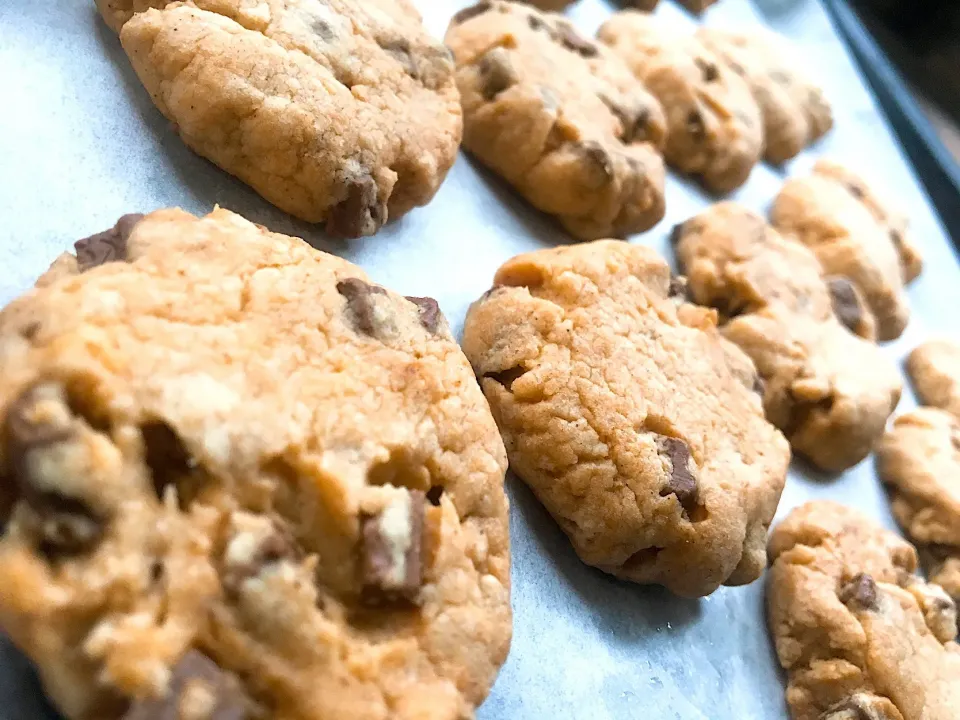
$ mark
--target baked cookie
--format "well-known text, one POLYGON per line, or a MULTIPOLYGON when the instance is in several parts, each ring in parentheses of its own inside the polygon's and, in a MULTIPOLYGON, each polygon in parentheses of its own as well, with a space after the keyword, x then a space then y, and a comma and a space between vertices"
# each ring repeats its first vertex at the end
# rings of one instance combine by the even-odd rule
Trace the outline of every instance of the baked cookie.
POLYGON ((583 562, 630 581, 660 584, 683 596, 703 596, 723 585, 744 584, 758 578, 766 563, 765 538, 783 486, 790 451, 782 435, 764 419, 751 361, 716 333, 714 311, 683 303, 671 296, 670 271, 663 259, 647 248, 611 240, 539 251, 512 258, 497 271, 492 290, 470 307, 462 342, 500 427, 513 471, 527 483, 565 531, 583 562))
POLYGON ((789 678, 786 696, 793 720, 953 720, 960 705, 960 648, 955 641, 957 613, 955 604, 939 586, 926 583, 916 575, 917 557, 913 546, 854 510, 829 501, 813 501, 794 510, 771 533, 769 550, 774 562, 768 574, 767 608, 769 624, 779 659, 789 678))
POLYGON ((760 111, 745 80, 735 73, 695 37, 681 31, 646 13, 628 10, 614 14, 600 29, 597 37, 624 59, 632 71, 660 101, 666 113, 668 130, 665 151, 666 161, 682 172, 699 176, 708 189, 722 193, 734 190, 745 182, 761 154, 763 143, 763 124, 760 111))
POLYGON ((846 277, 822 278, 820 265, 812 251, 799 243, 784 239, 758 215, 734 203, 721 203, 678 226, 673 235, 678 262, 687 275, 689 296, 697 303, 719 309, 722 335, 736 344, 757 364, 767 418, 785 433, 794 449, 825 470, 841 471, 863 460, 884 431, 886 422, 899 401, 902 385, 896 366, 889 362, 874 343, 852 334, 858 331, 871 338, 873 331, 858 295, 846 277))
POLYGON ((762 113, 764 130, 764 156, 768 161, 778 164, 787 161, 831 129, 833 122, 831 109, 820 88, 808 80, 799 68, 799 64, 789 53, 786 39, 768 31, 734 32, 702 27, 696 33, 699 40, 722 59, 731 70, 745 79, 762 113))
POLYGON ((826 274, 848 277, 862 294, 876 322, 878 339, 886 341, 899 337, 908 323, 909 311, 904 290, 904 281, 919 272, 919 255, 904 234, 882 218, 863 181, 834 163, 821 160, 815 166, 812 174, 787 180, 774 202, 771 213, 772 224, 783 234, 799 240, 814 250, 826 274))
POLYGON ((307 222, 324 223, 328 234, 349 237, 374 234, 389 217, 398 216, 431 200, 455 158, 463 127, 450 51, 427 35, 410 0, 275 0, 250 4, 244 0, 195 0, 191 4, 135 0, 100 0, 101 11, 113 26, 124 22, 119 36, 135 70, 159 110, 174 123, 187 146, 247 183, 272 203, 307 222), (148 4, 164 7, 132 14, 148 4))
POLYGON ((955 599, 960 599, 960 420, 945 411, 934 408, 921 408, 898 417, 877 447, 877 461, 879 474, 891 491, 893 513, 911 540, 918 548, 930 580, 940 585, 955 599))
POLYGON ((160 717, 270 718, 279 720, 468 718, 485 696, 507 652, 511 629, 505 452, 487 405, 434 300, 403 297, 371 283, 356 266, 219 209, 200 220, 179 210, 162 210, 77 243, 77 254, 63 256, 39 286, 0 313, 0 491, 5 529, 0 540, 0 625, 36 664, 51 698, 71 720, 160 717), (195 708, 195 714, 176 714, 176 705, 195 708))
POLYGON ((945 340, 932 340, 921 344, 910 353, 906 363, 906 368, 915 391, 922 404, 944 409, 955 417, 960 418, 960 346, 954 342, 945 340))
POLYGON ((485 0, 455 15, 445 38, 457 61, 457 80, 464 108, 464 147, 511 184, 536 208, 557 216, 564 227, 579 239, 626 235, 649 229, 664 216, 664 166, 659 150, 665 135, 665 120, 658 102, 641 86, 617 57, 592 41, 581 37, 566 19, 514 3, 485 0))

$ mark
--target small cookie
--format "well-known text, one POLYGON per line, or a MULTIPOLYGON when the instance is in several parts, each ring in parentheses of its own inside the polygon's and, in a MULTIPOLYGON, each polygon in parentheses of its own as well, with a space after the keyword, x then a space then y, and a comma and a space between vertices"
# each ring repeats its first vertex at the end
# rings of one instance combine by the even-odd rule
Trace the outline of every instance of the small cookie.
POLYGON ((159 110, 173 122, 188 147, 244 181, 272 203, 303 220, 325 224, 328 234, 349 237, 374 234, 389 216, 394 218, 432 199, 455 158, 463 127, 450 51, 427 35, 410 0, 339 0, 335 3, 293 0, 252 3, 241 0, 196 0, 188 4, 158 0, 99 0, 108 24, 121 25, 120 38, 135 70, 159 110))
POLYGON ((898 417, 877 448, 878 473, 891 490, 893 513, 913 543, 917 546, 931 581, 940 585, 956 600, 960 600, 960 420, 947 412, 934 408, 921 408, 898 417))
POLYGON ((664 216, 664 169, 659 149, 665 135, 665 121, 659 103, 641 86, 617 57, 592 41, 581 37, 566 19, 512 3, 486 0, 455 15, 445 38, 457 60, 457 80, 462 97, 465 124, 464 147, 504 178, 538 209, 557 216, 568 232, 581 239, 626 235, 649 229, 664 216))
POLYGON ((780 164, 792 158, 831 129, 833 123, 831 107, 824 98, 822 90, 803 75, 799 64, 789 53, 787 39, 766 31, 732 32, 703 27, 696 32, 700 41, 725 61, 729 68, 746 80, 762 113, 764 126, 764 158, 773 163, 780 164))
POLYGON ((767 613, 778 656, 789 678, 786 696, 793 720, 953 720, 960 705, 960 648, 955 641, 957 616, 956 605, 939 586, 925 583, 916 573, 917 557, 913 546, 854 510, 829 501, 815 501, 795 509, 771 533, 769 549, 773 562, 768 575, 767 613))
POLYGON ((722 193, 732 191, 744 183, 761 155, 763 143, 763 124, 761 114, 746 82, 695 37, 678 30, 645 13, 630 10, 616 13, 599 30, 598 37, 624 59, 632 71, 660 101, 666 113, 668 130, 665 155, 668 162, 682 172, 699 176, 709 190, 722 193))
POLYGON ((841 471, 865 459, 884 430, 886 422, 899 401, 902 385, 897 368, 883 356, 876 344, 852 334, 858 330, 870 337, 872 327, 863 320, 868 317, 854 288, 846 278, 822 279, 820 264, 810 250, 799 243, 785 240, 758 215, 734 203, 720 203, 677 227, 673 235, 678 261, 687 276, 689 297, 695 302, 717 308, 723 321, 721 332, 752 358, 759 374, 767 417, 784 432, 794 449, 828 471, 841 471))
POLYGON ((500 427, 514 472, 527 483, 565 531, 583 562, 630 581, 661 584, 684 596, 706 596, 722 585, 753 582, 765 568, 765 537, 783 486, 790 451, 782 435, 764 419, 751 361, 716 333, 715 313, 671 298, 671 279, 667 263, 648 248, 611 240, 539 251, 512 258, 497 271, 493 289, 470 308, 462 342, 500 427))
POLYGON ((78 242, 75 255, 63 255, 35 289, 0 312, 0 626, 37 665, 48 693, 66 717, 79 720, 160 717, 455 720, 473 715, 505 659, 510 639, 509 550, 504 448, 483 396, 435 301, 403 297, 371 283, 356 266, 219 209, 201 219, 176 209, 123 219, 115 229, 78 242))
POLYGON ((811 175, 789 179, 776 197, 771 212, 771 221, 780 232, 805 244, 815 252, 826 274, 848 277, 859 290, 876 322, 878 339, 884 341, 898 338, 908 323, 909 311, 904 290, 904 280, 917 255, 908 241, 895 242, 892 226, 882 220, 873 204, 866 201, 865 184, 859 179, 855 185, 850 179, 856 177, 830 161, 817 161, 811 175), (900 252, 909 247, 909 252, 900 252))
POLYGON ((954 342, 945 340, 932 340, 924 343, 913 350, 907 359, 906 368, 914 389, 922 404, 943 409, 960 419, 960 345, 954 342))

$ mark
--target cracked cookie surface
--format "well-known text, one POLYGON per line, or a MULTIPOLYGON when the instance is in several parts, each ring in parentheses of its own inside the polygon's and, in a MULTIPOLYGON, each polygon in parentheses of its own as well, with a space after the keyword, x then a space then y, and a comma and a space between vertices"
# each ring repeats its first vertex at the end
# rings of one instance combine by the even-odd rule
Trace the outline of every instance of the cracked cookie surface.
POLYGON ((665 132, 665 120, 659 104, 608 49, 580 36, 567 19, 513 3, 485 0, 455 15, 445 37, 455 56, 464 116, 464 147, 513 186, 535 207, 556 217, 571 234, 580 239, 623 236, 649 229, 663 217, 665 170, 660 152, 665 132))
POLYGON ((769 625, 781 664, 788 673, 787 700, 794 720, 951 720, 960 706, 960 648, 955 641, 957 614, 956 605, 938 585, 925 583, 916 573, 917 557, 913 546, 854 510, 829 501, 815 501, 795 509, 771 532, 767 603, 769 625))
POLYGON ((66 717, 77 720, 143 717, 199 694, 229 717, 317 720, 335 717, 456 720, 473 716, 506 656, 511 630, 505 452, 484 397, 434 300, 402 297, 370 282, 355 265, 219 209, 201 219, 175 209, 123 218, 113 230, 77 242, 77 253, 61 256, 34 289, 0 312, 0 509, 5 527, 0 543, 0 625, 38 666, 47 691, 66 717))
POLYGON ((960 600, 960 420, 949 413, 935 408, 920 408, 898 417, 877 447, 877 467, 881 478, 890 490, 892 510, 899 523, 919 551, 921 560, 931 581, 940 585, 956 600, 960 600))
POLYGON ((450 51, 427 35, 409 0, 197 0, 189 4, 156 0, 100 0, 100 8, 109 25, 120 26, 121 43, 157 108, 173 122, 187 146, 247 183, 273 204, 306 221, 323 224, 331 235, 350 237, 374 234, 383 223, 431 200, 455 158, 462 132, 461 112, 450 51))
POLYGON ((900 399, 902 384, 897 370, 874 343, 854 335, 855 331, 872 338, 873 326, 858 294, 846 277, 822 278, 820 266, 813 252, 798 242, 784 239, 758 215, 734 203, 720 203, 678 226, 672 235, 680 267, 686 272, 690 297, 696 303, 716 308, 720 314, 722 335, 739 346, 754 362, 760 376, 766 416, 785 433, 794 449, 825 470, 841 471, 863 460, 883 433, 887 421, 900 399))
POLYGON ((784 437, 764 419, 760 400, 752 389, 756 379, 751 361, 716 332, 714 311, 680 303, 670 296, 671 278, 665 261, 647 248, 610 240, 525 254, 508 261, 496 273, 493 289, 469 309, 462 342, 501 429, 513 471, 530 486, 559 524, 584 562, 630 581, 661 584, 681 595, 702 597, 723 584, 744 584, 756 579, 765 567, 765 533, 778 503, 790 454, 784 437))
POLYGON ((745 81, 694 36, 646 13, 629 10, 615 13, 599 30, 598 38, 612 48, 661 103, 667 118, 667 138, 664 152, 667 161, 679 171, 698 176, 709 190, 716 192, 730 192, 743 184, 760 157, 763 144, 763 124, 760 111, 745 81))
POLYGON ((947 340, 931 340, 920 345, 911 352, 907 360, 906 369, 916 393, 922 404, 943 409, 960 419, 960 344, 947 340))
POLYGON ((831 108, 824 97, 822 90, 803 75, 799 68, 800 62, 789 53, 788 40, 769 31, 735 32, 700 27, 696 34, 699 40, 721 58, 731 70, 745 79, 762 113, 764 129, 764 158, 777 165, 796 156, 802 150, 828 132, 833 124, 831 108))
POLYGON ((906 220, 881 202, 865 182, 851 171, 831 161, 819 160, 810 175, 788 179, 776 197, 771 212, 771 222, 780 232, 805 244, 815 252, 826 274, 848 277, 862 295, 876 323, 878 339, 884 341, 898 338, 908 323, 909 309, 904 289, 905 284, 919 275, 922 265, 919 253, 908 237, 906 220))

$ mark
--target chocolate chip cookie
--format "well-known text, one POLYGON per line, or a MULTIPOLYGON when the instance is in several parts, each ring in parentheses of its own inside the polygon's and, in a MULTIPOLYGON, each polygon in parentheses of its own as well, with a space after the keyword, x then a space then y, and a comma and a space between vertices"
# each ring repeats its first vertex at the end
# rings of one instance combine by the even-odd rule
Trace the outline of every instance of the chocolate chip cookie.
POLYGON ((796 156, 799 152, 829 131, 833 123, 831 109, 820 88, 807 79, 800 69, 800 63, 789 54, 788 40, 769 31, 735 32, 703 27, 697 31, 698 39, 721 58, 731 70, 745 79, 762 113, 764 130, 764 157, 770 162, 779 164, 796 156))
POLYGON ((748 357, 718 335, 714 311, 681 302, 671 295, 671 276, 666 262, 648 248, 611 240, 535 252, 512 258, 497 271, 492 289, 469 309, 462 342, 499 425, 514 472, 526 482, 564 530, 582 561, 630 581, 660 584, 683 596, 703 596, 723 585, 744 584, 756 579, 764 569, 766 532, 783 486, 790 451, 782 435, 764 419, 760 399, 753 389, 757 376, 748 357))
POLYGON ((872 327, 854 286, 844 277, 821 278, 821 267, 812 251, 799 243, 785 239, 753 212, 732 202, 715 205, 676 228, 673 237, 679 264, 687 274, 689 296, 697 303, 719 309, 722 335, 736 344, 757 364, 767 418, 785 433, 795 450, 828 471, 841 471, 863 460, 883 433, 887 420, 899 401, 902 385, 896 366, 886 359, 874 343, 856 336, 855 331, 871 337, 872 327))
POLYGON ((160 111, 173 122, 188 147, 243 180, 272 203, 307 222, 324 223, 328 234, 349 237, 374 234, 388 217, 397 217, 432 198, 455 159, 462 132, 462 119, 450 51, 427 35, 410 0, 279 0, 252 4, 241 0, 197 0, 188 4, 158 0, 99 0, 108 24, 121 25, 120 38, 137 74, 160 111))
POLYGON ((566 19, 514 3, 484 0, 454 16, 445 39, 455 55, 464 115, 464 146, 480 161, 504 178, 538 209, 557 216, 564 227, 579 240, 623 236, 648 229, 664 217, 664 166, 659 150, 665 134, 665 121, 660 106, 613 53, 580 35, 566 19))
POLYGON ((0 613, 0 625, 34 662, 53 701, 69 719, 181 717, 324 719, 466 719, 482 701, 507 653, 511 630, 505 452, 486 403, 434 300, 402 297, 370 282, 356 266, 219 209, 200 219, 175 209, 124 219, 111 231, 77 242, 76 254, 62 256, 38 287, 0 312, 0 613))
POLYGON ((931 340, 920 345, 911 352, 907 360, 906 368, 917 396, 924 405, 940 408, 950 413, 955 417, 960 418, 960 344, 947 340, 931 340))
POLYGON ((864 297, 869 311, 875 319, 878 339, 886 341, 899 337, 908 323, 909 311, 903 285, 920 273, 920 255, 906 235, 906 221, 902 217, 884 209, 862 179, 835 163, 821 160, 815 166, 812 174, 788 180, 774 201, 771 216, 774 226, 784 234, 804 243, 815 252, 826 274, 848 277, 864 297))
POLYGON ((879 474, 890 490, 893 513, 911 540, 918 548, 930 580, 940 585, 955 599, 960 599, 960 420, 949 413, 935 408, 921 408, 898 417, 877 447, 877 461, 879 474))
POLYGON ((760 111, 747 83, 695 37, 645 13, 628 10, 614 14, 599 30, 598 37, 624 59, 632 71, 660 101, 666 113, 668 128, 665 155, 668 162, 682 172, 698 176, 709 190, 722 193, 731 191, 743 184, 761 155, 763 144, 763 123, 760 111))
POLYGON ((955 641, 957 614, 956 605, 938 585, 928 584, 915 574, 918 556, 911 545, 852 509, 824 500, 800 506, 771 533, 770 554, 774 561, 768 576, 768 619, 780 661, 790 677, 786 697, 794 720, 953 720, 960 705, 960 648, 955 641))

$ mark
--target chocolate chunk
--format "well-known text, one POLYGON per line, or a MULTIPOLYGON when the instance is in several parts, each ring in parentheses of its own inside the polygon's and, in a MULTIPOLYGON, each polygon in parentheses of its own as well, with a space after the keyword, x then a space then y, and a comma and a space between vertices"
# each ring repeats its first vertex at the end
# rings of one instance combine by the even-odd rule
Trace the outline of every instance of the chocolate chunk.
POLYGON ((591 41, 581 37, 572 26, 565 22, 557 22, 556 38, 565 48, 580 55, 585 58, 591 58, 596 56, 599 52, 597 45, 591 41))
POLYGON ((195 718, 205 720, 243 720, 250 717, 246 699, 237 679, 225 672, 210 658, 195 650, 189 650, 172 669, 172 674, 167 694, 163 698, 134 700, 124 716, 124 720, 182 720, 195 718))
POLYGON ((385 295, 386 291, 382 288, 368 283, 357 278, 347 278, 338 282, 336 288, 339 294, 345 298, 347 311, 352 317, 353 325, 357 331, 370 336, 375 336, 378 325, 375 305, 371 299, 371 295, 385 295))
POLYGON ((610 156, 606 149, 596 141, 589 141, 579 146, 582 154, 585 159, 589 177, 588 182, 595 187, 600 187, 609 183, 614 179, 614 167, 610 156))
POLYGON ((500 93, 517 83, 519 78, 512 66, 508 51, 501 47, 495 47, 482 56, 477 65, 481 82, 481 92, 486 100, 492 100, 500 93))
POLYGON ((463 9, 454 14, 451 21, 452 24, 460 24, 470 19, 480 15, 488 11, 492 8, 492 3, 485 0, 474 5, 463 9))
POLYGON ((870 575, 864 573, 860 573, 842 587, 839 594, 839 598, 844 604, 853 603, 864 609, 876 610, 878 607, 878 599, 876 583, 870 575))
POLYGON ((429 297, 423 297, 407 296, 406 299, 417 305, 421 324, 427 330, 432 333, 436 333, 442 314, 436 300, 429 297))
POLYGON ((361 550, 360 567, 362 582, 362 599, 367 604, 374 605, 402 601, 415 602, 422 583, 422 567, 421 554, 425 495, 422 491, 402 489, 376 514, 361 515, 361 550))
POLYGON ((541 30, 545 27, 545 23, 542 18, 537 15, 531 14, 527 16, 528 25, 532 30, 537 31, 541 30))
POLYGON ((335 34, 330 24, 319 18, 314 18, 310 24, 310 29, 320 38, 325 41, 330 41, 334 39, 335 34))
POLYGON ((660 492, 661 496, 675 495, 683 508, 689 512, 696 507, 698 496, 698 485, 696 477, 691 469, 691 457, 688 445, 682 440, 666 436, 659 436, 656 441, 658 452, 667 457, 670 462, 670 474, 666 485, 660 492))
POLYGON ((685 223, 679 223, 674 225, 670 232, 669 241, 671 245, 675 247, 683 237, 685 230, 685 223))
MULTIPOLYGON (((7 413, 4 442, 16 493, 32 511, 27 521, 30 530, 37 536, 40 552, 52 560, 67 556, 74 556, 92 549, 99 541, 104 531, 103 520, 84 500, 66 495, 53 486, 51 478, 39 476, 38 459, 47 454, 56 459, 57 448, 72 441, 75 436, 67 415, 53 412, 49 407, 63 401, 62 392, 55 385, 36 385, 23 392, 10 406, 7 413)), ((70 467, 58 468, 46 463, 44 469, 46 475, 70 471, 70 467)))
POLYGON ((695 58, 695 63, 700 70, 704 81, 709 82, 716 81, 719 77, 719 70, 716 64, 712 62, 704 60, 700 58, 695 58))
POLYGON ((694 109, 689 112, 686 123, 686 131, 692 136, 695 141, 699 142, 705 139, 706 135, 706 128, 705 121, 699 110, 694 109))
POLYGON ((330 209, 326 225, 327 232, 332 236, 350 238, 374 234, 386 222, 387 212, 386 204, 381 201, 378 187, 373 177, 368 174, 359 174, 346 181, 346 198, 330 209))
POLYGON ((128 214, 121 217, 112 229, 91 236, 75 242, 75 250, 79 272, 84 272, 90 269, 110 262, 125 261, 127 257, 127 244, 129 237, 137 223, 145 216, 141 214, 128 214))
POLYGON ((600 93, 599 98, 618 119, 621 124, 622 130, 620 138, 622 142, 627 143, 643 141, 647 138, 647 126, 650 116, 649 107, 638 105, 630 107, 611 98, 604 93, 600 93))
POLYGON ((863 310, 854 287, 850 280, 844 277, 831 277, 826 280, 827 286, 830 293, 834 312, 838 320, 851 331, 856 332, 863 318, 863 310))
POLYGON ((682 275, 674 275, 671 278, 668 290, 668 297, 678 299, 687 300, 688 296, 688 282, 686 277, 682 275))
POLYGON ((855 198, 860 199, 864 198, 864 191, 862 187, 857 184, 853 183, 848 183, 846 186, 848 190, 855 198))
POLYGON ((408 40, 404 38, 390 38, 390 39, 378 41, 379 46, 394 58, 403 68, 406 73, 416 79, 420 78, 417 65, 411 52, 410 44, 408 40))

